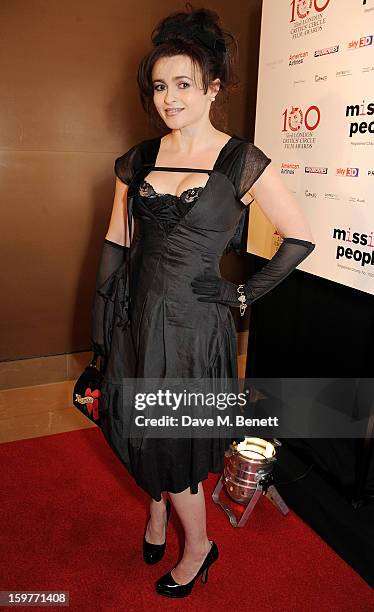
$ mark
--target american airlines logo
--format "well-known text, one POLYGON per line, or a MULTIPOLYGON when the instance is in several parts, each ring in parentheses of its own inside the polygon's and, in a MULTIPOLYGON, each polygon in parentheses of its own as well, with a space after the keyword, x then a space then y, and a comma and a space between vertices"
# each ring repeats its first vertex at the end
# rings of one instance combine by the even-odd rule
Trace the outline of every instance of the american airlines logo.
POLYGON ((305 52, 300 52, 296 54, 290 54, 289 57, 289 66, 293 66, 296 65, 301 64, 305 61, 303 60, 308 57, 308 51, 303 51, 305 52))
POLYGON ((292 175, 296 173, 294 172, 300 168, 298 167, 300 167, 298 163, 288 162, 283 162, 281 166, 281 174, 290 174, 292 175))

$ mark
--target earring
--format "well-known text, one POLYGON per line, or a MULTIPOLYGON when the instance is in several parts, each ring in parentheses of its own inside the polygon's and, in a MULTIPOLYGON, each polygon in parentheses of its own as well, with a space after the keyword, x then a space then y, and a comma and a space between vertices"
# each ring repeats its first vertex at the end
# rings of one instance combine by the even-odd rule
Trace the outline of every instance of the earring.
POLYGON ((211 101, 215 101, 215 100, 214 96, 212 99, 211 97, 211 101))

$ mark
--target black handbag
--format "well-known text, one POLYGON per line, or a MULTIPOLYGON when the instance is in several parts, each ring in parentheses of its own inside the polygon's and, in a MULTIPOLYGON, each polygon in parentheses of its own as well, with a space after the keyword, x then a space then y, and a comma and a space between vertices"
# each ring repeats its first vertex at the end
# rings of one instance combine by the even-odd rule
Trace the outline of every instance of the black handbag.
POLYGON ((103 378, 103 374, 97 366, 98 353, 94 353, 92 360, 86 367, 75 383, 73 394, 73 403, 75 407, 91 421, 100 426, 100 400, 102 395, 101 386, 103 378))

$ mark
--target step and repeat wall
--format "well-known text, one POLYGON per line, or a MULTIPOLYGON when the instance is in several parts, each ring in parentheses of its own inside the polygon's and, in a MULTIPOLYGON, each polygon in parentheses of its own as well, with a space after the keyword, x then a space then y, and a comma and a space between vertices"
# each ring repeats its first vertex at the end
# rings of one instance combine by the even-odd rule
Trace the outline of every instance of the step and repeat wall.
MULTIPOLYGON (((298 268, 304 271, 368 293, 374 294, 374 4, 374 0, 263 0, 255 143, 270 157, 307 216, 316 244, 315 250, 298 268)), ((247 251, 268 259, 274 254, 282 239, 254 201, 251 208, 247 251)))

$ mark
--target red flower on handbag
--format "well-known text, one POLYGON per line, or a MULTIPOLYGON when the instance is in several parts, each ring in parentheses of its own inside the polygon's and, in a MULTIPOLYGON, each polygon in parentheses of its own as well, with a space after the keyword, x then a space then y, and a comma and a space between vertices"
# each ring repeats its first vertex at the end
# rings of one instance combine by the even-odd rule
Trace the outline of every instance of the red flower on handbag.
POLYGON ((85 397, 92 397, 94 401, 91 401, 87 402, 87 410, 90 415, 93 414, 93 419, 98 421, 99 417, 99 400, 98 398, 102 395, 100 390, 96 389, 92 391, 90 387, 85 390, 85 397))

